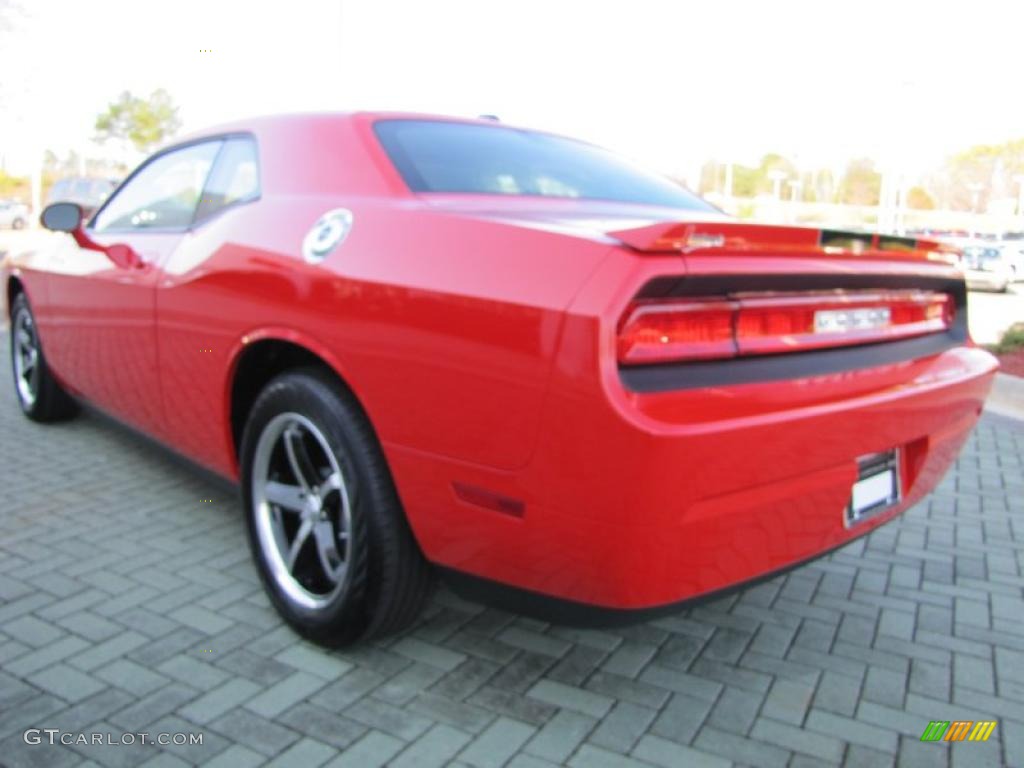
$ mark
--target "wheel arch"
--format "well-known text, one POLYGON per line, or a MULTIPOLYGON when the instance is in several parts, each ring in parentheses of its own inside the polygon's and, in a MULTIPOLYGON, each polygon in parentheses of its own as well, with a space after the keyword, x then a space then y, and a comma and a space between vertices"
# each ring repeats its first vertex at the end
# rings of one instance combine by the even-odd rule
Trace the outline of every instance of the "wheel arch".
POLYGON ((12 311, 14 301, 17 295, 21 293, 27 293, 25 285, 19 277, 15 274, 11 274, 8 278, 4 296, 6 301, 4 309, 4 314, 9 317, 12 311))
POLYGON ((232 353, 225 391, 227 423, 236 471, 238 465, 242 437, 246 421, 256 399, 268 382, 281 373, 299 368, 314 368, 324 371, 350 394, 376 435, 375 426, 364 404, 336 356, 319 343, 289 330, 270 329, 247 334, 232 353))

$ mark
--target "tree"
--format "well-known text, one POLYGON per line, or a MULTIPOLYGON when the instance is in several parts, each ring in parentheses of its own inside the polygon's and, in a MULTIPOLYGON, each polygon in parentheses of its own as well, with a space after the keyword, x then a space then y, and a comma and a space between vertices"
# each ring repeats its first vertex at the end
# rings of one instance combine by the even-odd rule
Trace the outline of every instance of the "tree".
POLYGON ((948 205, 954 209, 967 210, 985 210, 990 198, 1016 197, 1017 191, 1015 177, 1024 173, 1024 139, 1017 139, 994 145, 976 145, 949 158, 946 163, 944 177, 944 196, 948 205))
POLYGON ((805 184, 805 199, 827 202, 833 202, 835 197, 837 183, 832 170, 825 168, 810 172, 808 181, 805 184))
POLYGON ((0 198, 12 198, 24 201, 29 199, 31 193, 30 186, 30 181, 28 177, 20 177, 11 175, 0 169, 0 198))
POLYGON ((740 197, 754 197, 758 190, 758 186, 761 180, 758 169, 751 168, 747 166, 736 164, 733 169, 733 187, 734 195, 740 197))
POLYGON ((840 184, 840 202, 855 205, 878 205, 880 197, 881 185, 881 175, 875 170, 873 162, 869 159, 863 158, 850 161, 840 184))
POLYGON ((908 208, 918 210, 931 210, 936 208, 935 200, 931 194, 922 186, 912 186, 907 193, 906 203, 908 208))
MULTIPOLYGON (((734 197, 753 197, 759 194, 768 194, 774 190, 774 183, 768 173, 776 170, 784 172, 789 179, 798 176, 796 168, 792 162, 780 154, 770 153, 763 156, 759 165, 755 167, 734 163, 732 167, 732 193, 734 197)), ((724 163, 710 162, 703 167, 699 189, 701 193, 724 191, 726 167, 724 163)), ((787 191, 784 186, 781 191, 784 197, 787 191)))
POLYGON ((44 151, 43 160, 43 167, 44 173, 50 173, 59 176, 71 176, 77 174, 79 167, 79 156, 74 150, 70 150, 64 158, 59 157, 51 148, 44 151))
MULTIPOLYGON (((725 194, 727 190, 727 164, 713 159, 702 166, 698 192, 702 194, 725 194)), ((742 165, 733 163, 732 168, 733 179, 731 192, 733 197, 745 198, 753 196, 754 192, 755 170, 742 165)))
POLYGON ((96 140, 101 143, 111 139, 130 141, 139 152, 146 152, 167 138, 174 135, 181 126, 178 110, 168 93, 162 89, 157 89, 146 99, 134 96, 128 91, 124 91, 117 100, 109 104, 106 110, 98 115, 95 122, 96 140))

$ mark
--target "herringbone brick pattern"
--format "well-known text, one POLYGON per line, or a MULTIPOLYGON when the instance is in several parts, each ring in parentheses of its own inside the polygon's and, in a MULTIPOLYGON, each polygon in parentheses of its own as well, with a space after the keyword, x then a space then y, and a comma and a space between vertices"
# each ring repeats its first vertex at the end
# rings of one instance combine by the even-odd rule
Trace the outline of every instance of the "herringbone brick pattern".
POLYGON ((239 506, 233 493, 94 413, 55 428, 30 424, 18 414, 7 372, 0 379, 0 459, 3 499, 0 515, 0 764, 7 766, 137 765, 428 766, 595 766, 1024 765, 1024 427, 986 416, 941 489, 898 521, 823 560, 731 597, 652 623, 604 632, 552 626, 468 603, 442 589, 415 628, 405 635, 347 652, 327 652, 300 641, 276 616, 262 593, 247 552, 239 506), (203 732, 200 746, 26 745, 26 728, 57 728, 69 732, 203 732), (932 744, 918 741, 932 720, 996 719, 1000 723, 988 743, 932 744))

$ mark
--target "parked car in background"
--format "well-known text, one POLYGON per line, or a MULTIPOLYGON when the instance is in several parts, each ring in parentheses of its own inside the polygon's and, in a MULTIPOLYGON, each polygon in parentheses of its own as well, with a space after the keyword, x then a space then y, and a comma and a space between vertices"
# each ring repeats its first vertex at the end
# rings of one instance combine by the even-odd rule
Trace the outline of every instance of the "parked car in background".
POLYGON ((72 203, 51 204, 40 217, 47 229, 68 234, 0 263, 0 312, 9 305, 12 365, 19 408, 37 422, 69 417, 85 399, 239 484, 256 567, 275 608, 305 636, 332 645, 396 631, 414 620, 429 591, 433 566, 467 594, 564 623, 638 620, 799 565, 867 534, 925 497, 941 479, 974 427, 995 374, 997 360, 969 339, 964 278, 936 241, 736 222, 681 187, 590 144, 483 120, 364 113, 269 117, 223 126, 161 150, 131 175, 90 221, 72 203))
POLYGON ((84 177, 68 177, 56 181, 51 188, 47 197, 47 204, 59 202, 72 202, 78 204, 82 209, 85 216, 90 217, 105 201, 119 184, 117 180, 106 178, 84 177))
POLYGON ((1006 263, 1010 271, 1012 282, 1024 281, 1024 240, 1018 239, 1004 239, 998 245, 1002 253, 1002 258, 1006 263))
POLYGON ((17 201, 9 200, 0 200, 0 228, 22 229, 26 226, 29 220, 30 210, 26 205, 17 201))
POLYGON ((996 243, 984 241, 975 241, 961 246, 961 265, 964 271, 968 290, 989 290, 1004 293, 1014 278, 1008 257, 1008 251, 996 243))

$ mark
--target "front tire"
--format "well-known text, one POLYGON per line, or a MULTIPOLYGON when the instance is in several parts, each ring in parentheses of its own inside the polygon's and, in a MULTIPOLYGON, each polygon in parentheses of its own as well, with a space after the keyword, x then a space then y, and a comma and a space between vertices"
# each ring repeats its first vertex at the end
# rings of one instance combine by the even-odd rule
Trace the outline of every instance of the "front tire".
POLYGON ((15 387, 15 393, 23 413, 29 418, 38 422, 52 422, 69 418, 77 412, 77 404, 61 387, 49 370, 43 351, 34 317, 25 294, 18 293, 11 306, 10 342, 11 364, 15 387))
POLYGON ((279 613, 299 633, 319 644, 336 647, 398 630, 413 621, 429 594, 433 576, 411 533, 377 440, 356 401, 334 378, 315 368, 284 373, 270 382, 254 403, 242 440, 242 489, 251 548, 262 582, 279 613))

